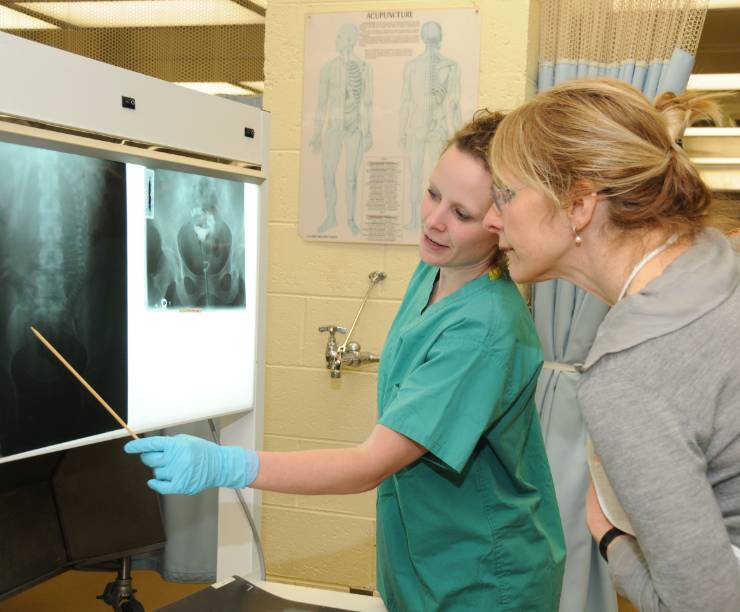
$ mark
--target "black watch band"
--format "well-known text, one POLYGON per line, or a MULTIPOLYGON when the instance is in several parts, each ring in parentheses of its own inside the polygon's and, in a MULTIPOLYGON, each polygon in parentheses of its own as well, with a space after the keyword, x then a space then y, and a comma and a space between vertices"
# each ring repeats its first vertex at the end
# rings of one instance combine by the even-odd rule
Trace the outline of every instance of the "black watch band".
POLYGON ((608 563, 607 553, 607 549, 610 543, 617 537, 621 535, 626 535, 624 531, 616 527, 611 527, 602 537, 598 545, 599 551, 604 560, 608 563))

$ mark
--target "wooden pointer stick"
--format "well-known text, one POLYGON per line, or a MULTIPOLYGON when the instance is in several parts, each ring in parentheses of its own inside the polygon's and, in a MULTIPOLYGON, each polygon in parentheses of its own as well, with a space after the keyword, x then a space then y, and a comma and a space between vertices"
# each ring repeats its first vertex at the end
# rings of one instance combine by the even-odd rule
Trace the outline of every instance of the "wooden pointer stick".
POLYGON ((139 438, 135 432, 131 430, 123 420, 119 416, 93 388, 64 358, 44 337, 44 336, 32 326, 30 328, 33 333, 46 347, 80 382, 98 401, 129 434, 134 440, 139 438))

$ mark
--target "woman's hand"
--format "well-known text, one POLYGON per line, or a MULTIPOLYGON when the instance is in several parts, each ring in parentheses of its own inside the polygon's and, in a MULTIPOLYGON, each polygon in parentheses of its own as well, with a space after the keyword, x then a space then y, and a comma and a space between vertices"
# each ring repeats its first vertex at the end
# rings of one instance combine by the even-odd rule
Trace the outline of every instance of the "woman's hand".
POLYGON ((596 542, 600 542, 604 534, 615 526, 606 518, 599 502, 592 479, 589 479, 589 488, 586 500, 586 518, 588 528, 596 542))
POLYGON ((236 446, 222 446, 200 438, 184 434, 174 436, 153 436, 130 441, 124 447, 125 452, 132 454, 139 454, 142 462, 153 469, 154 478, 148 481, 148 487, 161 494, 177 494, 194 495, 207 488, 218 487, 240 488, 250 485, 259 473, 259 458, 256 452, 236 446))

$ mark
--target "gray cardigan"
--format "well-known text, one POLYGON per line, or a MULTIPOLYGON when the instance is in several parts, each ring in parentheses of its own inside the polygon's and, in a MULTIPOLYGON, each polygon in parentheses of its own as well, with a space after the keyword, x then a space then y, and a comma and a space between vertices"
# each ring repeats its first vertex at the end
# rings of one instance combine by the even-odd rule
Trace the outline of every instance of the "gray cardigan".
POLYGON ((615 492, 635 530, 636 538, 619 537, 609 549, 609 570, 616 589, 643 611, 740 612, 740 568, 730 545, 740 546, 740 256, 717 230, 707 230, 698 235, 692 247, 673 262, 663 274, 638 293, 624 299, 611 309, 601 326, 585 364, 577 396, 592 440, 615 492))

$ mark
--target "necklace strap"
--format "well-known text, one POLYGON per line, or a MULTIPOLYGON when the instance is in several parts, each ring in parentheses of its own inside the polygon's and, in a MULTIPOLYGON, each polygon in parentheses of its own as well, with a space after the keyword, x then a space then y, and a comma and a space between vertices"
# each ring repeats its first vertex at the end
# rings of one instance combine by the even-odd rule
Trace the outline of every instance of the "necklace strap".
POLYGON ((629 287, 636 276, 649 262, 664 251, 678 240, 678 234, 673 234, 662 244, 648 253, 633 267, 624 284, 618 298, 615 303, 620 301, 625 295, 629 287))

